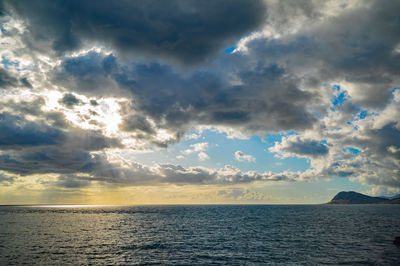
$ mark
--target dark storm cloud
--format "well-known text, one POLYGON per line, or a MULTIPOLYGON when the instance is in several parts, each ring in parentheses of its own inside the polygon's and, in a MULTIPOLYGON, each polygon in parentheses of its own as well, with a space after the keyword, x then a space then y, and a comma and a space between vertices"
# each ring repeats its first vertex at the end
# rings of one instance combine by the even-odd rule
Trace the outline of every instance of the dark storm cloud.
POLYGON ((70 125, 65 116, 64 113, 57 111, 53 111, 43 112, 42 107, 45 103, 45 99, 42 97, 38 97, 31 101, 17 101, 11 100, 7 102, 2 102, 2 107, 10 112, 10 114, 18 116, 22 119, 27 114, 46 121, 48 125, 54 128, 59 129, 67 129, 70 125))
POLYGON ((78 57, 66 58, 61 65, 53 75, 53 79, 57 80, 57 82, 71 90, 89 95, 96 96, 100 95, 103 96, 110 96, 120 95, 119 84, 115 80, 121 70, 117 63, 117 59, 114 55, 102 56, 101 54, 94 52, 90 52, 86 54, 78 57))
POLYGON ((6 10, 5 11, 4 4, 1 0, 0 2, 0 16, 3 16, 4 15, 6 10))
POLYGON ((90 185, 90 181, 86 180, 84 180, 88 178, 71 175, 62 175, 58 177, 58 180, 55 185, 59 187, 66 188, 72 188, 76 189, 77 188, 81 188, 86 187, 90 185))
POLYGON ((48 126, 43 123, 37 123, 29 121, 20 116, 16 116, 7 112, 2 112, 0 115, 0 147, 5 148, 22 147, 31 146, 50 145, 54 145, 60 142, 65 138, 65 133, 59 130, 48 126))
MULTIPOLYGON (((165 128, 173 130, 179 136, 192 125, 198 124, 234 126, 249 132, 261 132, 267 130, 276 131, 294 129, 303 129, 312 125, 317 120, 307 109, 306 103, 312 101, 315 96, 298 88, 298 80, 284 76, 285 69, 275 64, 265 65, 261 62, 255 66, 242 66, 238 64, 231 65, 242 85, 232 85, 230 74, 213 67, 186 73, 182 73, 172 66, 153 62, 147 64, 137 63, 126 65, 119 63, 113 55, 106 55, 90 52, 80 56, 66 59, 53 73, 54 82, 80 93, 94 95, 101 93, 112 95, 131 95, 133 99, 130 108, 123 108, 124 121, 121 128, 126 131, 142 131, 140 137, 146 138, 155 133, 157 128, 165 128), (112 61, 112 70, 105 71, 104 66, 106 61, 112 61), (150 125, 147 118, 152 119, 156 125, 150 125)), ((232 55, 233 60, 245 60, 242 55, 232 55)))
POLYGON ((4 183, 2 184, 6 183, 4 182, 11 183, 15 180, 14 179, 13 177, 8 177, 1 173, 0 174, 0 183, 4 183))
POLYGON ((16 87, 18 86, 31 88, 32 87, 28 80, 25 78, 16 78, 5 69, 0 67, 0 88, 11 88, 16 87))
POLYGON ((76 105, 82 104, 81 103, 81 102, 77 97, 70 93, 66 93, 60 100, 60 104, 61 103, 70 108, 76 105))
MULTIPOLYGON (((158 128, 174 128, 182 131, 194 124, 221 125, 231 126, 243 131, 254 132, 289 130, 303 130, 311 127, 317 120, 308 107, 322 103, 321 89, 326 82, 343 81, 353 83, 356 88, 352 93, 353 102, 369 105, 383 105, 387 100, 394 83, 398 81, 400 56, 395 50, 400 41, 395 12, 397 3, 385 2, 390 8, 384 7, 378 3, 371 1, 371 6, 357 7, 336 17, 332 17, 319 21, 321 14, 317 6, 308 1, 303 1, 299 4, 284 2, 269 10, 282 10, 280 14, 269 14, 268 18, 277 31, 285 31, 285 27, 293 25, 299 17, 305 16, 314 24, 294 34, 285 35, 280 39, 261 38, 248 43, 248 54, 235 54, 219 58, 215 64, 191 72, 181 73, 172 66, 157 62, 128 65, 120 63, 114 55, 106 56, 92 52, 82 56, 65 59, 61 66, 54 75, 54 80, 67 88, 86 94, 120 95, 129 92, 134 98, 132 105, 138 115, 149 117, 155 121, 158 128), (240 85, 232 85, 231 79, 236 79, 240 85)), ((129 117, 135 117, 127 113, 125 125, 129 124, 129 117)))
POLYGON ((169 183, 179 183, 194 184, 198 184, 215 183, 217 178, 217 172, 211 172, 206 169, 202 168, 193 168, 189 170, 181 166, 169 164, 165 164, 160 166, 161 171, 164 177, 163 181, 169 183))
POLYGON ((303 155, 318 156, 327 154, 329 149, 326 145, 316 141, 310 140, 306 140, 302 142, 296 142, 290 143, 290 145, 286 148, 283 150, 293 153, 301 155, 303 155))
MULTIPOLYGON (((390 90, 399 85, 400 55, 399 51, 400 37, 400 30, 397 11, 400 7, 400 1, 367 1, 364 5, 360 5, 349 10, 344 9, 338 16, 329 17, 321 21, 319 17, 310 20, 306 27, 295 33, 287 35, 279 39, 259 38, 248 43, 249 55, 255 57, 254 61, 263 58, 268 62, 277 63, 285 67, 288 75, 302 77, 304 84, 313 84, 320 90, 324 83, 331 81, 336 82, 351 82, 357 87, 352 92, 353 101, 362 104, 372 106, 383 106, 388 100, 390 90)), ((285 17, 285 12, 278 15, 270 15, 283 19, 271 22, 275 30, 285 32, 281 27, 294 24, 300 16, 285 17)), ((292 10, 297 6, 282 0, 282 5, 287 6, 282 10, 292 10)))
POLYGON ((98 162, 97 158, 93 158, 90 153, 78 148, 73 148, 53 146, 49 146, 45 147, 41 146, 40 147, 26 148, 23 150, 10 150, 0 155, 0 169, 10 172, 22 175, 42 174, 51 173, 71 174, 79 172, 83 173, 88 172, 86 167, 88 163, 93 163, 98 162))
POLYGON ((246 112, 236 111, 232 111, 234 112, 214 112, 212 115, 213 119, 217 122, 221 121, 224 122, 231 124, 238 123, 242 123, 249 120, 249 114, 246 112))
MULTIPOLYGON (((359 107, 380 112, 388 101, 391 89, 399 86, 400 66, 400 30, 398 16, 400 1, 368 1, 358 4, 350 3, 328 11, 330 1, 265 1, 267 8, 259 1, 52 1, 5 1, 10 14, 25 20, 27 29, 22 39, 30 55, 34 56, 37 51, 47 54, 52 62, 62 62, 49 72, 44 72, 45 80, 64 87, 68 92, 61 102, 70 107, 80 103, 76 95, 83 94, 97 99, 110 96, 127 98, 130 103, 121 104, 122 122, 119 129, 130 133, 138 140, 164 147, 179 140, 184 133, 193 126, 217 126, 237 132, 263 135, 267 132, 298 131, 299 136, 285 138, 269 150, 284 156, 296 156, 310 159, 313 168, 309 172, 316 176, 364 178, 370 184, 379 184, 398 187, 400 183, 399 161, 400 151, 398 118, 379 126, 370 124, 355 134, 332 128, 340 125, 330 114, 330 85, 340 83, 351 99, 336 107, 336 114, 346 122, 359 107), (253 34, 243 49, 237 40, 266 25, 271 34, 253 34), (160 129, 167 129, 175 137, 171 140, 161 141, 156 137, 160 129), (110 51, 108 55, 98 52, 82 52, 93 44, 110 51), (361 150, 360 155, 344 154, 343 147, 354 147, 361 150), (231 54, 221 52, 224 48, 238 45, 238 51, 231 54), (318 136, 318 140, 302 137, 303 130, 309 130, 309 136, 318 136), (330 145, 320 142, 325 136, 330 145)), ((1 135, 0 169, 25 175, 37 173, 62 173, 58 186, 82 188, 92 180, 117 184, 228 184, 258 181, 286 181, 295 179, 295 174, 285 173, 280 174, 245 172, 229 168, 218 171, 199 167, 187 168, 176 165, 159 165, 153 168, 138 164, 110 162, 103 150, 121 146, 118 140, 107 138, 99 132, 74 128, 59 112, 44 112, 39 108, 42 102, 18 105, 12 102, 6 103, 15 113, 7 113, 1 126, 7 134, 1 135), (35 121, 24 119, 27 113, 37 117, 35 121), (90 179, 80 173, 90 175, 90 179)), ((30 86, 26 79, 15 77, 9 71, 0 69, 0 86, 8 88, 19 86, 30 86)), ((96 100, 90 100, 91 106, 97 106, 96 100)))
POLYGON ((315 140, 309 139, 303 139, 298 136, 290 136, 286 138, 283 138, 281 143, 276 142, 274 146, 269 149, 270 151, 275 152, 285 157, 295 156, 302 157, 318 157, 326 155, 330 152, 327 144, 315 140))
POLYGON ((347 142, 357 146, 368 147, 368 148, 365 152, 369 153, 371 157, 389 158, 391 157, 398 160, 399 165, 400 167, 400 129, 396 126, 397 122, 391 122, 378 129, 367 129, 361 137, 349 140, 346 140, 347 142))
POLYGON ((18 80, 14 77, 9 74, 5 69, 1 68, 0 69, 0 87, 9 87, 16 86, 18 84, 18 80))
POLYGON ((90 99, 90 104, 93 106, 98 106, 98 102, 97 101, 92 99, 91 101, 90 99))
MULTIPOLYGON (((234 86, 230 84, 229 76, 214 70, 194 72, 190 77, 184 77, 173 71, 171 67, 163 65, 152 64, 147 66, 137 66, 132 75, 130 81, 134 81, 134 85, 120 79, 121 84, 125 83, 130 91, 138 98, 137 105, 141 110, 158 121, 162 119, 167 122, 170 127, 177 127, 194 122, 201 124, 240 126, 246 126, 250 131, 277 130, 292 128, 300 129, 310 126, 315 120, 302 104, 313 97, 298 89, 294 83, 289 79, 282 77, 281 72, 269 68, 260 73, 256 73, 253 77, 249 77, 244 74, 239 76, 243 84, 234 86)), ((243 71, 240 67, 237 71, 243 71)))
POLYGON ((70 125, 71 124, 67 121, 65 116, 64 113, 59 112, 55 111, 51 111, 49 112, 45 112, 44 111, 43 116, 50 125, 54 127, 59 128, 65 129, 69 127, 70 125))
POLYGON ((108 171, 112 171, 115 167, 107 161, 106 157, 100 154, 91 154, 90 151, 102 151, 109 147, 118 147, 119 143, 115 140, 106 138, 101 136, 93 136, 93 134, 88 134, 85 136, 70 136, 63 142, 58 145, 47 144, 47 145, 25 147, 22 149, 10 149, 3 151, 0 155, 0 169, 10 172, 22 175, 28 175, 42 173, 59 173, 63 174, 86 173, 91 173, 97 170, 97 174, 108 171))
POLYGON ((116 147, 121 146, 118 140, 105 137, 99 131, 77 129, 71 127, 66 131, 48 125, 42 120, 30 121, 21 116, 14 115, 8 112, 2 112, 0 115, 0 147, 3 149, 18 149, 24 147, 54 145, 60 145, 67 142, 70 147, 78 146, 82 149, 91 151, 100 150, 111 147, 116 147))
POLYGON ((0 112, 0 169, 10 172, 25 175, 40 173, 74 173, 83 169, 89 162, 105 160, 101 158, 91 155, 90 152, 97 151, 102 151, 108 148, 122 147, 120 141, 116 139, 103 136, 99 131, 79 129, 65 122, 64 117, 56 112, 43 112, 40 108, 43 103, 43 98, 38 98, 30 102, 10 102, 4 105, 9 110, 16 113, 14 114, 6 111, 0 112), (27 112, 33 119, 28 120, 22 113, 27 112))
POLYGON ((25 40, 31 44, 32 48, 41 49, 34 43, 47 42, 57 53, 62 53, 80 48, 85 41, 99 42, 111 46, 121 52, 141 54, 152 57, 160 57, 176 59, 182 62, 192 62, 201 61, 210 55, 219 51, 227 45, 256 28, 263 21, 265 10, 262 1, 254 0, 229 0, 202 1, 184 0, 164 1, 160 0, 142 1, 130 1, 126 0, 118 1, 81 1, 77 0, 65 1, 42 0, 33 2, 28 1, 5 1, 19 16, 27 21, 30 34, 25 40))
POLYGON ((121 126, 121 129, 127 131, 140 131, 151 134, 155 133, 155 132, 151 125, 146 119, 145 117, 138 115, 133 115, 133 114, 127 117, 126 117, 121 126))
POLYGON ((40 108, 45 104, 45 100, 41 97, 37 97, 37 98, 31 101, 21 101, 17 102, 13 100, 11 100, 7 102, 2 103, 3 108, 6 108, 11 109, 13 114, 17 114, 23 116, 26 114, 30 114, 36 116, 43 114, 43 112, 40 108))
MULTIPOLYGON (((77 129, 70 125, 61 129, 50 126, 39 117, 48 117, 46 112, 39 111, 43 103, 43 98, 38 98, 30 102, 24 102, 28 107, 35 111, 30 114, 35 118, 31 121, 20 115, 16 115, 6 112, 0 113, 0 128, 2 133, 0 140, 0 170, 23 176, 38 174, 61 174, 54 184, 55 186, 69 189, 77 189, 89 186, 91 182, 96 181, 113 184, 118 186, 131 185, 153 185, 166 183, 177 184, 224 184, 247 183, 257 181, 275 181, 288 180, 292 178, 282 175, 278 176, 271 173, 261 174, 254 172, 242 172, 232 167, 219 170, 214 170, 200 167, 186 168, 178 165, 166 164, 150 167, 135 163, 110 162, 107 156, 103 151, 108 148, 122 147, 118 140, 105 137, 100 132, 89 130, 77 129)), ((20 103, 12 102, 6 106, 17 113, 21 112, 20 103)), ((137 122, 132 125, 132 130, 147 131, 146 127, 137 122)), ((2 181, 13 182, 11 178, 3 178, 2 181)), ((143 124, 143 117, 135 119, 143 124)))

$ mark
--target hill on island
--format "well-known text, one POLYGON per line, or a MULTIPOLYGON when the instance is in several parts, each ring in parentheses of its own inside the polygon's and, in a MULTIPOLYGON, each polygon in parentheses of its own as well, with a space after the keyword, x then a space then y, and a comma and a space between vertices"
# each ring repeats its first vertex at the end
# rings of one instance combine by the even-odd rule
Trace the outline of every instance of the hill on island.
POLYGON ((337 194, 328 204, 400 204, 400 197, 391 198, 381 197, 373 197, 352 191, 345 192, 343 191, 337 194))

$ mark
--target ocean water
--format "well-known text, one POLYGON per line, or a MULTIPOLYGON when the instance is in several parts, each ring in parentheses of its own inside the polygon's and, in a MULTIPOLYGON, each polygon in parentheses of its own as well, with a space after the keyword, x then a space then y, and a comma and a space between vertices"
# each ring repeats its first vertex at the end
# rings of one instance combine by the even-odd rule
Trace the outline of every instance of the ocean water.
POLYGON ((183 206, 146 206, 46 207, 0 206, 0 265, 33 264, 99 264, 150 265, 154 264, 205 265, 219 264, 234 265, 322 265, 326 264, 371 265, 400 265, 400 248, 393 244, 394 236, 400 236, 400 205, 202 205, 183 206))

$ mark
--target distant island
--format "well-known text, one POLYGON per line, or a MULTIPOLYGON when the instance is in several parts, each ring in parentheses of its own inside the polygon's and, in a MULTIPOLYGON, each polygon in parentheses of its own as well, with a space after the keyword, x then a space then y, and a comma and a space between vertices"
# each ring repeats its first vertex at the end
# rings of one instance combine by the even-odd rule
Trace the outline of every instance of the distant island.
POLYGON ((341 192, 340 192, 329 202, 326 204, 400 204, 400 194, 392 197, 373 197, 352 191, 348 191, 348 192, 343 191, 341 192))

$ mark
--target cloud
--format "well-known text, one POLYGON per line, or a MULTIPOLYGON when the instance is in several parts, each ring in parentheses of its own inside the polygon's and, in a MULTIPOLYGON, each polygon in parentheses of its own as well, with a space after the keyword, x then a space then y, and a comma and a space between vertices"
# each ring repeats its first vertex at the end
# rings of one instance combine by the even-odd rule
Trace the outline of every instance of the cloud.
POLYGON ((270 182, 293 181, 298 177, 295 173, 275 174, 269 172, 261 173, 257 173, 253 171, 243 172, 232 166, 226 166, 220 169, 211 169, 203 167, 184 167, 179 165, 169 164, 159 164, 151 167, 135 163, 124 165, 106 162, 106 161, 97 157, 96 162, 92 162, 87 168, 81 169, 80 174, 64 173, 58 177, 54 184, 56 186, 66 188, 81 188, 90 186, 92 182, 99 182, 104 185, 111 184, 114 186, 126 186, 155 185, 169 184, 186 185, 221 185, 244 184, 255 182, 270 182))
POLYGON ((7 112, 2 112, 0 115, 0 131, 2 132, 0 136, 0 146, 4 149, 9 149, 33 146, 48 145, 55 145, 62 141, 65 137, 64 132, 53 128, 46 125, 42 122, 38 123, 31 122, 26 120, 22 117, 13 115, 7 112))
POLYGON ((298 136, 294 135, 282 138, 281 142, 275 142, 275 145, 268 150, 272 152, 278 153, 280 157, 285 158, 293 156, 303 157, 301 156, 317 157, 324 156, 329 153, 329 149, 328 145, 320 141, 309 139, 303 139, 298 136))
POLYGON ((112 54, 106 55, 92 51, 79 56, 65 58, 61 64, 50 73, 50 77, 59 84, 66 87, 71 90, 88 95, 95 96, 99 95, 103 96, 114 95, 119 96, 123 94, 120 90, 119 83, 114 79, 118 79, 120 70, 117 62, 117 58, 112 54))
POLYGON ((64 94, 64 95, 60 101, 60 103, 61 103, 70 108, 74 106, 74 105, 78 105, 81 104, 81 101, 74 95, 70 93, 69 93, 64 94))
POLYGON ((16 78, 5 69, 0 67, 0 88, 7 88, 20 87, 24 87, 31 88, 32 86, 26 78, 16 78))
POLYGON ((111 147, 122 147, 118 140, 103 136, 100 132, 91 130, 84 130, 71 127, 66 131, 49 126, 42 119, 34 122, 28 120, 23 117, 14 115, 7 112, 2 112, 0 115, 0 129, 2 133, 0 136, 0 146, 4 149, 18 149, 26 147, 45 146, 51 145, 56 146, 64 143, 68 143, 68 145, 76 146, 85 150, 100 150, 111 147))
POLYGON ((240 162, 254 162, 256 161, 256 157, 255 159, 252 155, 245 154, 241 151, 236 151, 235 154, 235 159, 240 162))
POLYGON ((267 21, 275 34, 249 40, 245 45, 247 52, 236 52, 231 55, 218 57, 216 61, 198 70, 188 70, 183 73, 172 65, 154 61, 126 65, 118 59, 118 55, 105 55, 93 52, 76 57, 66 58, 55 75, 55 82, 71 89, 92 94, 99 93, 119 95, 130 92, 135 113, 154 121, 155 127, 173 130, 180 136, 193 125, 211 125, 220 127, 229 126, 235 130, 251 134, 259 134, 291 130, 301 131, 313 127, 318 120, 313 111, 324 112, 329 103, 326 83, 342 83, 355 104, 362 104, 368 106, 384 106, 397 79, 397 54, 393 52, 400 41, 395 35, 381 34, 388 28, 395 33, 397 28, 392 27, 391 18, 396 18, 395 9, 396 4, 391 2, 392 8, 385 9, 377 2, 372 2, 368 5, 337 5, 335 14, 328 12, 331 4, 317 5, 310 1, 305 1, 300 5, 292 2, 279 4, 267 2, 267 21), (355 23, 357 19, 362 20, 367 17, 375 18, 373 23, 369 20, 364 23, 355 23), (308 27, 294 27, 298 23, 308 27), (370 36, 365 41, 361 36, 370 36), (333 56, 332 49, 338 53, 333 56))
MULTIPOLYGON (((261 174, 253 171, 243 172, 236 168, 228 166, 218 170, 201 167, 185 167, 169 164, 158 164, 152 167, 137 163, 114 159, 104 151, 108 149, 123 148, 117 139, 106 137, 97 131, 80 129, 68 124, 63 128, 56 128, 49 125, 42 117, 46 117, 47 112, 41 110, 43 98, 39 98, 26 104, 37 111, 32 113, 29 121, 25 116, 13 114, 6 112, 1 113, 0 125, 2 132, 0 143, 0 169, 23 177, 38 174, 61 174, 53 186, 69 189, 78 189, 91 186, 92 182, 98 182, 120 186, 131 185, 190 184, 230 184, 256 182, 291 180, 297 178, 294 173, 281 174, 265 173, 261 174)), ((207 142, 191 144, 191 150, 198 155, 200 159, 207 159, 208 155, 204 152, 209 146, 207 142)), ((19 113, 18 104, 14 102, 6 107, 12 111, 19 113)), ((8 177, 2 181, 12 181, 8 177)))
POLYGON ((73 189, 82 188, 86 187, 90 185, 90 181, 84 179, 86 178, 82 177, 78 177, 74 175, 62 175, 58 177, 58 181, 56 182, 56 186, 59 187, 73 189))
POLYGON ((243 172, 232 166, 226 166, 218 170, 209 169, 202 167, 198 167, 182 168, 184 167, 168 164, 170 165, 160 165, 157 170, 163 177, 161 182, 184 184, 229 184, 248 183, 258 181, 264 182, 273 181, 285 181, 296 178, 296 176, 291 174, 285 175, 279 175, 268 172, 260 174, 253 171, 243 172))
POLYGON ((22 102, 27 105, 21 107, 21 103, 11 102, 5 105, 9 110, 0 113, 0 161, 0 169, 9 172, 24 175, 29 175, 39 173, 72 173, 79 172, 90 164, 101 163, 108 160, 99 155, 91 154, 91 152, 102 152, 109 148, 122 148, 123 146, 118 139, 104 136, 100 131, 79 129, 64 121, 65 118, 58 116, 56 112, 45 112, 40 109, 43 104, 43 99, 39 98, 30 102, 22 102), (18 114, 26 112, 28 110, 33 110, 26 115, 18 114), (60 124, 62 127, 55 127, 60 124))
POLYGON ((187 155, 195 153, 197 153, 199 160, 202 161, 209 159, 209 157, 207 153, 204 152, 209 148, 209 144, 206 142, 202 142, 200 143, 191 144, 189 149, 182 151, 182 153, 187 155))
MULTIPOLYGON (((273 23, 271 30, 280 37, 276 38, 270 36, 249 40, 246 46, 249 56, 266 58, 286 68, 287 72, 302 79, 303 84, 309 86, 308 90, 317 85, 318 91, 325 82, 347 82, 349 89, 349 93, 356 103, 371 106, 383 106, 388 99, 389 92, 398 82, 396 71, 399 67, 398 55, 394 51, 400 41, 398 28, 394 22, 397 15, 395 11, 399 7, 399 3, 386 0, 384 5, 379 1, 361 1, 360 5, 340 7, 337 13, 324 16, 309 16, 306 20, 296 22, 300 25, 287 33, 282 25, 294 24, 300 16, 285 16, 286 11, 275 16, 281 17, 282 23, 273 23)), ((293 10, 292 3, 284 3, 288 10, 293 10)), ((314 9, 318 10, 317 4, 307 1, 314 9)), ((273 12, 273 8, 268 10, 273 12)))
POLYGON ((234 55, 236 62, 222 61, 221 64, 230 65, 241 85, 233 85, 230 71, 225 72, 218 68, 212 67, 199 71, 183 73, 171 65, 152 62, 146 64, 136 63, 129 65, 125 65, 116 60, 112 71, 105 72, 103 68, 104 62, 113 56, 92 52, 72 58, 66 58, 62 64, 52 74, 55 83, 80 93, 93 96, 99 93, 107 95, 119 96, 124 95, 133 99, 123 115, 124 123, 121 129, 133 131, 132 124, 140 124, 142 129, 146 129, 148 137, 159 129, 167 129, 175 132, 176 136, 180 137, 194 125, 202 124, 223 127, 229 126, 238 131, 242 131, 251 134, 264 132, 268 130, 275 131, 294 129, 300 130, 312 126, 317 120, 307 106, 307 101, 312 102, 317 100, 315 96, 303 90, 298 87, 298 80, 289 78, 284 75, 285 70, 275 64, 267 65, 260 63, 256 66, 243 64, 242 60, 246 61, 246 57, 242 55, 234 55), (80 71, 71 71, 67 64, 70 60, 80 71), (145 121, 154 121, 152 133, 149 125, 144 126, 145 121))
POLYGON ((208 149, 209 145, 207 142, 200 142, 202 143, 197 143, 189 145, 193 148, 193 151, 197 152, 204 151, 208 149))
POLYGON ((9 74, 5 69, 1 68, 0 69, 0 87, 6 87, 13 86, 17 86, 18 82, 18 80, 14 77, 9 74))
POLYGON ((185 140, 197 139, 201 137, 201 134, 193 133, 191 134, 186 134, 184 137, 185 140))
MULTIPOLYGON (((399 89, 398 70, 400 66, 398 14, 399 1, 323 1, 214 1, 210 2, 186 1, 113 2, 51 1, 4 1, 3 14, 6 33, 2 33, 0 81, 3 108, 0 112, 0 169, 16 174, 60 173, 59 186, 80 188, 93 181, 117 184, 232 184, 245 182, 310 180, 343 177, 380 187, 399 188, 400 178, 399 89), (266 133, 282 133, 283 138, 268 150, 281 158, 294 157, 305 158, 311 167, 303 172, 262 173, 241 171, 229 166, 218 169, 161 164, 151 167, 118 158, 112 150, 125 151, 122 142, 131 148, 140 147, 137 143, 164 148, 178 142, 189 132, 201 127, 229 133, 229 137, 246 137, 256 134, 264 137, 266 133), (228 47, 236 47, 232 54, 221 53, 228 47), (112 99, 114 109, 102 104, 112 99), (114 125, 110 131, 105 122, 114 125), (349 149, 357 149, 359 153, 351 153, 349 149)), ((208 143, 196 143, 181 154, 195 154, 201 160, 207 160, 208 143)), ((254 158, 237 150, 235 159, 252 162, 254 158)))
POLYGON ((156 134, 155 130, 151 124, 147 119, 147 118, 141 115, 137 114, 129 114, 131 115, 125 117, 123 122, 121 126, 120 126, 123 130, 128 131, 140 131, 144 133, 152 134, 156 134))
POLYGON ((209 159, 209 158, 208 154, 202 151, 203 152, 199 152, 198 155, 199 160, 202 161, 209 159))
POLYGON ((221 0, 209 2, 187 1, 148 1, 144 2, 128 1, 111 2, 107 1, 84 2, 80 1, 56 2, 43 0, 34 4, 29 1, 6 1, 6 6, 11 7, 16 14, 26 21, 29 34, 25 39, 32 49, 48 52, 44 49, 53 49, 58 53, 76 50, 84 46, 86 42, 99 43, 117 50, 121 53, 130 53, 152 57, 156 56, 175 60, 186 63, 202 61, 210 55, 216 53, 226 45, 257 27, 262 21, 265 9, 262 1, 250 0, 244 1, 240 0, 228 1, 221 0), (230 19, 225 19, 228 13, 230 19))
POLYGON ((385 189, 398 190, 400 186, 400 155, 395 147, 400 147, 400 131, 398 118, 400 114, 399 101, 400 90, 394 90, 389 102, 379 111, 379 115, 370 115, 360 118, 358 112, 349 113, 344 110, 331 109, 328 113, 320 122, 320 126, 306 131, 299 135, 284 136, 281 141, 276 143, 269 151, 276 152, 282 158, 293 156, 305 158, 309 160, 311 167, 299 175, 298 180, 317 180, 323 178, 348 178, 352 180, 357 180, 365 184, 373 186, 377 189, 381 190, 385 189), (358 152, 348 152, 353 150, 358 152))
POLYGON ((4 102, 2 102, 3 110, 4 111, 7 109, 13 113, 11 114, 23 116, 26 114, 30 114, 34 116, 37 116, 43 114, 43 112, 41 109, 45 103, 45 99, 42 97, 36 97, 30 101, 21 100, 19 101, 15 101, 12 99, 8 101, 4 102))
POLYGON ((201 142, 199 143, 191 144, 190 147, 191 148, 184 151, 182 152, 185 154, 190 154, 200 152, 202 152, 208 149, 208 145, 210 145, 206 142, 201 142))
POLYGON ((228 198, 232 198, 236 200, 240 197, 243 197, 245 195, 245 191, 242 189, 233 189, 229 191, 224 190, 220 190, 218 193, 218 195, 223 196, 228 198))
POLYGON ((5 175, 2 173, 0 173, 0 184, 3 183, 3 184, 7 182, 8 183, 12 183, 14 181, 14 177, 10 177, 5 175))

